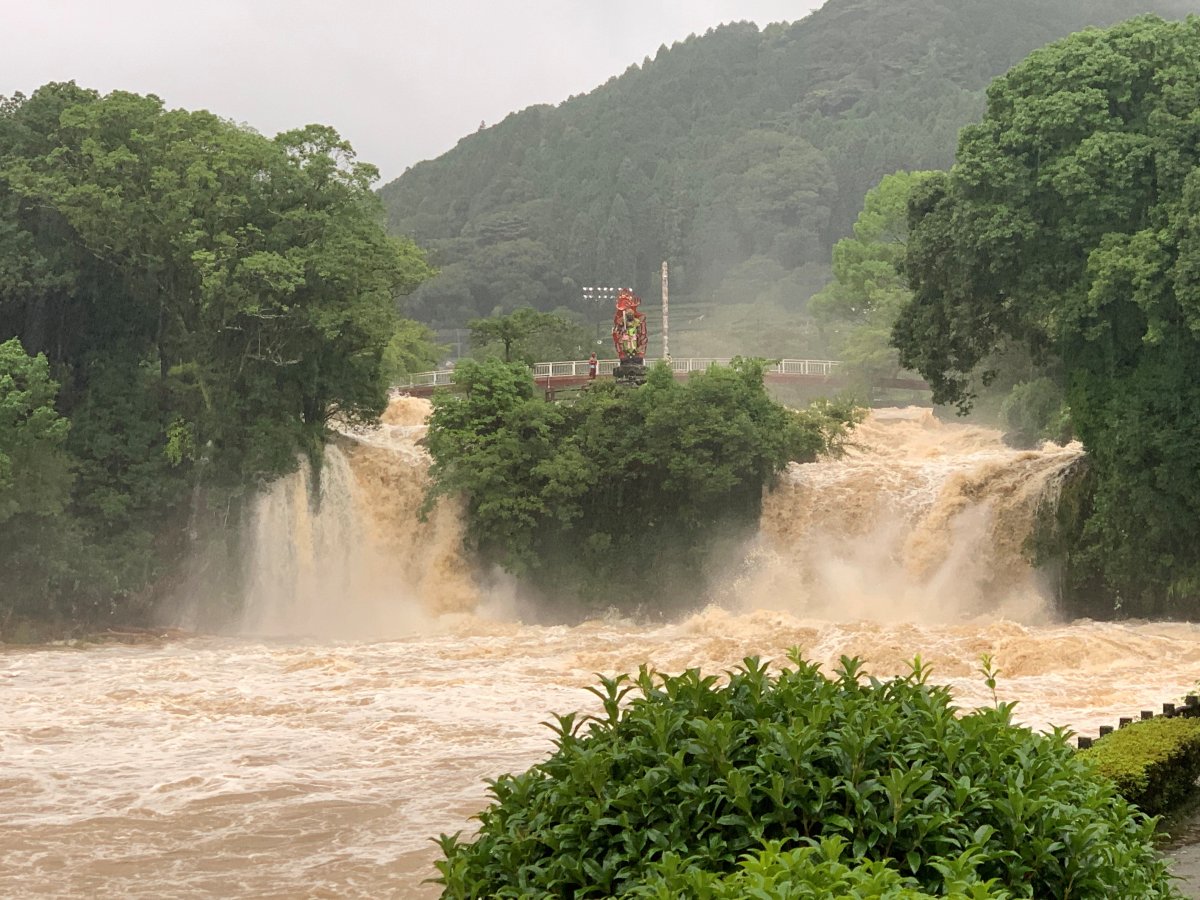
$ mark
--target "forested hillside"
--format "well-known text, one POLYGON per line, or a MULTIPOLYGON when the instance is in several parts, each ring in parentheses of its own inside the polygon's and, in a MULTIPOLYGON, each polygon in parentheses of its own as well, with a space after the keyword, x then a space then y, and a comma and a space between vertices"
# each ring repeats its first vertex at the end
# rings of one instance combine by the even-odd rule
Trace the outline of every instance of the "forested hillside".
POLYGON ((660 260, 672 262, 673 350, 676 355, 728 352, 775 354, 825 351, 825 339, 804 313, 808 298, 827 282, 831 244, 847 233, 868 189, 896 169, 943 169, 952 162, 958 129, 982 114, 984 87, 1035 48, 1086 26, 1108 24, 1148 10, 1179 18, 1198 6, 1181 0, 831 0, 822 9, 793 24, 725 26, 666 48, 595 90, 555 106, 532 106, 470 136, 437 160, 421 163, 381 190, 391 229, 427 247, 442 273, 412 295, 408 312, 435 327, 458 327, 473 317, 530 304, 542 310, 571 307, 599 329, 606 311, 585 308, 579 288, 589 284, 631 284, 654 303, 660 260))

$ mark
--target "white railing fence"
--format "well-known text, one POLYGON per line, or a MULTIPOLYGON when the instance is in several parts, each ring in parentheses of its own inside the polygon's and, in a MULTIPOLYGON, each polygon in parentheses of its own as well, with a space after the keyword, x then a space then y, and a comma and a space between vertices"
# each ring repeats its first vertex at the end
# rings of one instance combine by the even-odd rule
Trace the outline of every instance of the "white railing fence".
MULTIPOLYGON (((837 360, 783 359, 766 367, 766 374, 802 376, 831 376, 842 364, 837 360)), ((535 379, 544 379, 584 377, 588 375, 589 360, 564 361, 537 363, 532 367, 535 379)), ((408 379, 393 385, 393 389, 400 390, 410 387, 449 386, 453 380, 453 369, 446 369, 411 375, 408 379)), ((704 370, 714 365, 727 366, 731 363, 731 358, 674 358, 668 361, 674 373, 681 374, 704 370)), ((612 359, 598 360, 598 375, 610 376, 620 361, 612 359)), ((658 360, 646 359, 646 367, 653 366, 658 360)))

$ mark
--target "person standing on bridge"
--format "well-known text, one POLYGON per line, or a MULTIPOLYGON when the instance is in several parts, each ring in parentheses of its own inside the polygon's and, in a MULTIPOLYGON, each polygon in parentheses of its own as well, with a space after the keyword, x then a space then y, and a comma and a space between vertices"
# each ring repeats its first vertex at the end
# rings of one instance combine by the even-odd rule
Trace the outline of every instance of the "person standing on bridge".
POLYGON ((588 375, 589 379, 596 379, 598 372, 598 362, 596 352, 592 350, 588 363, 588 375))

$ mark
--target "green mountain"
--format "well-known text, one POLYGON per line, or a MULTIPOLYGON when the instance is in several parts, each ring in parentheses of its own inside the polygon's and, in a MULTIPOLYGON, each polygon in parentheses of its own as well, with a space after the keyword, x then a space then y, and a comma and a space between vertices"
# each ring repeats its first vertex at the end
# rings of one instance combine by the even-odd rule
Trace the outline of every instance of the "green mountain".
POLYGON ((981 115, 986 85, 1037 47, 1075 31, 1151 11, 1173 19, 1200 10, 1197 0, 833 0, 801 21, 759 28, 749 23, 727 25, 677 43, 590 92, 559 104, 530 107, 468 137, 440 158, 416 165, 381 190, 391 229, 428 249, 442 273, 410 297, 408 313, 438 328, 459 327, 468 319, 529 304, 543 310, 568 307, 602 333, 609 307, 583 301, 581 287, 589 285, 630 285, 656 305, 661 260, 671 262, 672 351, 675 356, 738 352, 771 355, 821 354, 825 341, 805 313, 808 298, 827 282, 831 244, 847 234, 868 189, 895 170, 945 168, 951 164, 959 128, 981 115))

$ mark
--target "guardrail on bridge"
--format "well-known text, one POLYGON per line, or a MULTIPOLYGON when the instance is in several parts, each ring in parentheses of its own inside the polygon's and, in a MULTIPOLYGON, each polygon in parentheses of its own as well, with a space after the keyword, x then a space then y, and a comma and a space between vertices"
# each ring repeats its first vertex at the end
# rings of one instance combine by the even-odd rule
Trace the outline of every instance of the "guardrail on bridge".
MULTIPOLYGON (((765 370, 766 374, 817 377, 830 377, 842 364, 839 360, 783 359, 769 365, 765 370)), ((570 360, 566 361, 535 363, 532 367, 534 378, 539 381, 557 378, 571 378, 588 377, 589 360, 570 360)), ((453 368, 410 375, 407 381, 394 385, 393 389, 402 391, 406 388, 448 386, 453 383, 453 368)), ((714 365, 729 366, 732 358, 671 358, 669 363, 674 374, 685 374, 705 370, 714 365)), ((619 360, 603 359, 598 361, 598 375, 610 376, 619 360)), ((653 366, 659 360, 647 359, 646 366, 653 366)))

